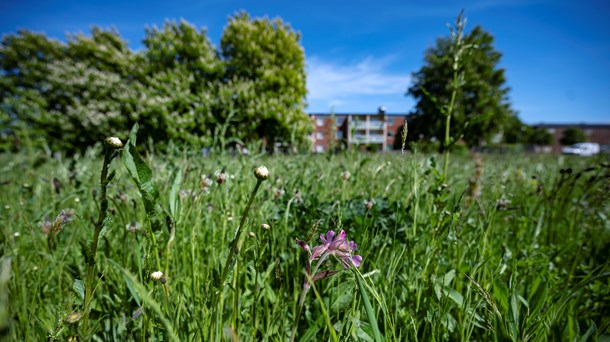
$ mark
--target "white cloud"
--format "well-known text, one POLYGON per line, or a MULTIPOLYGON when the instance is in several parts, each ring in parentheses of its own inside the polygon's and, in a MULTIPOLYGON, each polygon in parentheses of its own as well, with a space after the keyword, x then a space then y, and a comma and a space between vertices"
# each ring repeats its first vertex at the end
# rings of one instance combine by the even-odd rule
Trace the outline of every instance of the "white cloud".
POLYGON ((364 95, 400 95, 404 94, 410 82, 409 74, 396 74, 385 70, 391 57, 381 59, 367 58, 355 63, 349 64, 325 61, 315 57, 308 58, 307 77, 308 101, 323 101, 331 105, 337 105, 347 102, 348 99, 364 95))

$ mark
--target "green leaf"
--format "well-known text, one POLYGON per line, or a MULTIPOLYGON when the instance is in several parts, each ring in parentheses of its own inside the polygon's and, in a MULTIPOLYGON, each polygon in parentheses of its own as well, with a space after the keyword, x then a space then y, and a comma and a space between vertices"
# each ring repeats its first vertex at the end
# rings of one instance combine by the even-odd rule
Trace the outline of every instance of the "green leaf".
POLYGON ((171 341, 180 341, 174 330, 172 326, 170 321, 166 318, 163 312, 161 307, 150 294, 143 284, 140 283, 135 276, 112 260, 108 260, 114 267, 122 271, 126 279, 129 279, 135 292, 140 298, 148 308, 150 308, 164 327, 168 338, 171 341))
POLYGON ((109 231, 113 221, 112 216, 106 216, 102 224, 102 229, 101 229, 99 237, 100 239, 104 237, 108 232, 109 231))
POLYGON ((129 173, 139 189, 143 200, 146 212, 149 218, 152 221, 156 211, 155 209, 156 201, 159 195, 158 191, 152 177, 152 170, 138 152, 134 142, 137 131, 137 124, 135 124, 131 132, 129 141, 124 149, 122 160, 129 173))
POLYGON ((127 287, 137 304, 139 306, 141 306, 141 301, 135 288, 134 284, 132 280, 127 274, 123 274, 124 280, 127 287))
POLYGON ((380 342, 384 340, 382 338, 377 324, 377 320, 374 309, 373 309, 369 299, 362 275, 354 268, 352 268, 358 285, 368 319, 372 329, 376 342, 380 342))
POLYGON ((73 289, 82 301, 86 300, 85 299, 85 287, 83 282, 79 279, 75 279, 73 283, 73 289))
POLYGON ((463 304, 463 296, 458 292, 452 288, 448 287, 445 287, 444 291, 447 296, 451 299, 457 304, 461 307, 463 304))
POLYGON ((175 178, 170 191, 169 198, 169 203, 170 213, 174 222, 178 221, 179 212, 180 210, 180 201, 179 192, 182 181, 183 176, 181 171, 178 171, 175 178))

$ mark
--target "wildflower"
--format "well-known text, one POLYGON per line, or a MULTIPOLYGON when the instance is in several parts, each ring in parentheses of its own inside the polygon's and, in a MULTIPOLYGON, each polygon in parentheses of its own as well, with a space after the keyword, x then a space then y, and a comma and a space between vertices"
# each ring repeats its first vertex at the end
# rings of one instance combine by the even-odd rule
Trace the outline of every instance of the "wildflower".
POLYGON ((365 201, 365 207, 367 211, 371 210, 375 203, 376 202, 372 199, 370 199, 365 201))
POLYGON ((179 191, 179 195, 182 202, 184 202, 189 198, 193 198, 195 197, 195 193, 193 190, 189 189, 182 189, 179 191))
POLYGON ((349 171, 346 170, 341 173, 341 178, 345 181, 349 180, 349 179, 351 175, 349 171))
POLYGON ((209 191, 209 189, 212 185, 213 184, 213 180, 208 177, 204 175, 202 175, 201 180, 201 184, 202 188, 204 191, 205 192, 209 191))
POLYGON ((141 225, 137 222, 136 221, 132 221, 131 223, 126 225, 126 230, 127 230, 131 233, 137 233, 142 231, 141 225))
POLYGON ((270 228, 270 226, 268 224, 264 223, 262 225, 261 223, 261 228, 265 230, 269 230, 270 228))
POLYGON ((228 176, 224 169, 219 170, 215 171, 214 176, 215 174, 217 184, 219 184, 219 185, 225 182, 228 176))
POLYGON ((320 239, 322 240, 323 244, 313 248, 310 258, 310 260, 314 260, 320 258, 324 255, 333 255, 339 258, 346 269, 351 265, 358 267, 361 263, 362 257, 358 255, 351 255, 358 247, 354 241, 348 241, 346 232, 342 229, 335 239, 335 231, 329 230, 326 235, 320 234, 320 239))
POLYGON ((282 188, 275 188, 274 191, 274 200, 276 200, 280 197, 285 193, 285 190, 282 188))
POLYGON ((269 173, 268 169, 264 166, 259 166, 254 170, 254 174, 256 178, 260 181, 263 181, 269 178, 269 173))
POLYGON ((253 232, 251 230, 248 234, 250 238, 255 238, 256 236, 257 235, 253 232))
POLYGON ((158 281, 162 283, 163 284, 165 284, 166 280, 165 276, 164 275, 161 271, 156 271, 150 274, 150 278, 154 281, 158 281))
POLYGON ((123 146, 123 144, 119 138, 115 137, 109 137, 105 139, 105 141, 106 145, 112 147, 116 149, 124 147, 123 146))
POLYGON ((53 236, 57 235, 63 228, 66 224, 70 222, 75 215, 75 213, 74 209, 65 209, 67 210, 62 210, 58 215, 54 221, 52 227, 53 227, 53 231, 52 232, 53 236))

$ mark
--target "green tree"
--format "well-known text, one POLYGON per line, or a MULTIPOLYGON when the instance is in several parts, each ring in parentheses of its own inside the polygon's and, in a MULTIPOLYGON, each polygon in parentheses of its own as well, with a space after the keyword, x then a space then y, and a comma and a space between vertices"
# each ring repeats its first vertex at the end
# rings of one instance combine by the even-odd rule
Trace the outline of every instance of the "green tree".
MULTIPOLYGON (((493 46, 494 37, 478 26, 464 36, 463 43, 464 52, 460 59, 457 82, 458 86, 451 120, 452 140, 462 139, 470 146, 475 146, 485 141, 489 141, 502 127, 507 120, 516 114, 511 109, 508 95, 509 89, 506 85, 505 69, 497 67, 502 55, 493 46)), ((445 126, 445 117, 443 109, 449 105, 453 88, 453 66, 456 46, 452 37, 442 37, 437 40, 436 46, 429 48, 425 53, 424 59, 425 65, 418 71, 413 74, 413 84, 408 90, 407 95, 414 97, 417 103, 413 113, 417 116, 413 121, 413 132, 409 123, 410 135, 428 140, 441 140, 441 150, 445 148, 443 141, 445 126)))
POLYGON ((254 141, 264 137, 271 143, 276 141, 296 143, 304 140, 310 128, 309 117, 304 113, 305 85, 304 55, 299 35, 279 19, 250 19, 247 14, 241 13, 230 19, 222 37, 221 50, 216 49, 208 38, 206 30, 199 30, 186 22, 167 21, 160 30, 155 27, 146 30, 143 51, 134 53, 116 30, 93 28, 90 35, 69 35, 65 43, 49 39, 44 35, 23 31, 3 37, 0 53, 0 140, 11 135, 37 137, 54 149, 73 150, 83 149, 109 135, 126 136, 133 123, 140 122, 140 138, 152 138, 157 142, 172 141, 192 143, 199 146, 222 145, 231 138, 241 141, 254 141))
POLYGON ((563 145, 571 145, 582 142, 586 141, 586 136, 583 130, 579 128, 573 127, 571 127, 564 130, 560 142, 563 145))
POLYGON ((554 136, 550 132, 543 128, 539 127, 530 128, 528 134, 528 141, 530 144, 544 146, 551 145, 553 144, 554 136))
POLYGON ((219 86, 217 96, 220 105, 215 108, 225 118, 232 114, 233 118, 232 128, 239 138, 254 137, 265 137, 270 144, 279 141, 295 143, 304 140, 311 127, 310 121, 304 110, 306 91, 306 82, 304 50, 300 44, 300 35, 280 19, 251 19, 247 13, 241 12, 230 18, 221 38, 221 54, 226 66, 225 78, 227 82, 223 86, 232 89, 236 87, 241 90, 236 96, 219 86))
POLYGON ((503 130, 503 142, 510 144, 527 143, 530 133, 531 128, 527 125, 522 122, 516 115, 510 115, 507 119, 504 125, 503 130))
POLYGON ((129 124, 127 115, 131 110, 128 106, 130 63, 132 54, 115 30, 105 31, 93 27, 91 38, 81 35, 69 36, 67 44, 49 39, 44 35, 23 31, 5 36, 0 53, 0 66, 3 71, 1 85, 2 103, 0 110, 3 119, 8 121, 6 126, 12 133, 45 139, 55 149, 74 150, 84 148, 110 134, 126 132, 129 124))

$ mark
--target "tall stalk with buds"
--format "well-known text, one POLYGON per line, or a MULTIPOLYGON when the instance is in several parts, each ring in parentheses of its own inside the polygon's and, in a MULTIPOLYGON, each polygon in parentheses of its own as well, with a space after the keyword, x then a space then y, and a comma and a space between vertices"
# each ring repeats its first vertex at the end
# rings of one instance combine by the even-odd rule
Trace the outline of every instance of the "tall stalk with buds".
POLYGON ((94 278, 94 269, 99 237, 103 229, 108 226, 107 216, 108 208, 107 188, 115 173, 113 170, 109 175, 109 166, 112 160, 119 155, 119 151, 123 146, 121 140, 115 137, 108 137, 104 143, 104 157, 102 169, 100 177, 100 207, 97 220, 94 229, 94 233, 91 242, 86 251, 87 274, 85 290, 85 303, 83 326, 84 335, 87 336, 89 332, 89 319, 90 307, 92 299, 95 279, 94 278))
POLYGON ((464 30, 466 22, 462 11, 456 20, 455 27, 450 28, 453 41, 452 57, 453 61, 452 65, 453 75, 451 82, 451 89, 452 89, 450 101, 447 106, 442 108, 442 110, 446 117, 445 126, 445 132, 443 144, 443 157, 444 161, 443 168, 443 178, 447 177, 449 157, 449 147, 451 143, 450 128, 452 115, 454 110, 457 94, 459 89, 463 83, 463 77, 461 73, 462 58, 465 52, 468 47, 464 44, 464 30))
MULTIPOLYGON (((234 237, 230 244, 229 250, 229 254, 223 268, 220 276, 216 285, 219 295, 222 296, 222 290, 229 272, 234 262, 235 257, 239 252, 239 242, 253 201, 262 183, 269 178, 269 170, 264 166, 259 166, 254 171, 254 175, 257 180, 257 182, 252 192, 246 205, 234 237)), ((220 305, 222 305, 222 299, 218 299, 218 295, 213 298, 213 318, 214 320, 218 319, 216 310, 218 310, 218 300, 220 300, 220 305)), ((216 325, 214 325, 210 330, 210 340, 213 341, 215 333, 216 325)))

